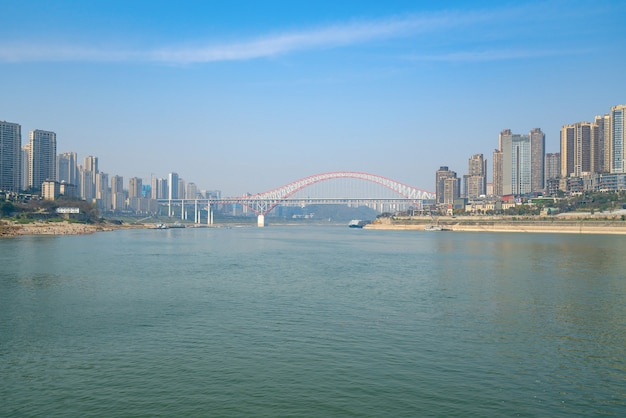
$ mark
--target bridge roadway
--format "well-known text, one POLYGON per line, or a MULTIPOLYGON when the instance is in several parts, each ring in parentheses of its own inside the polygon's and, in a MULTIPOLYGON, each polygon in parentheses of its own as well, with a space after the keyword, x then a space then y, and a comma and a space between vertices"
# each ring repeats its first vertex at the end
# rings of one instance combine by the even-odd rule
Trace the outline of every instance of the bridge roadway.
POLYGON ((264 225, 264 216, 278 205, 289 206, 293 207, 298 206, 329 204, 338 204, 354 206, 366 206, 370 207, 374 206, 379 212, 384 212, 385 208, 394 209, 411 206, 422 209, 422 202, 406 198, 316 198, 312 197, 300 198, 262 199, 251 197, 239 197, 235 198, 213 198, 191 199, 157 199, 158 203, 164 205, 168 205, 168 215, 172 217, 173 211, 172 207, 181 206, 181 220, 187 220, 187 212, 184 207, 194 206, 194 221, 197 225, 201 223, 201 210, 207 210, 207 224, 213 225, 213 209, 219 205, 230 204, 238 204, 247 207, 258 216, 259 227, 264 225))
MULTIPOLYGON (((213 217, 212 206, 222 204, 240 204, 249 208, 258 215, 258 226, 264 226, 264 217, 277 205, 339 204, 371 204, 380 205, 380 209, 385 204, 392 205, 412 205, 421 210, 424 200, 431 200, 435 198, 434 193, 415 188, 381 176, 360 172, 341 171, 339 172, 328 172, 306 177, 269 191, 253 195, 231 198, 221 198, 189 200, 194 202, 195 221, 199 224, 200 214, 197 208, 205 206, 209 212, 208 221, 209 225, 213 223, 213 217), (390 190, 400 196, 393 198, 331 198, 291 197, 299 191, 318 183, 338 179, 355 179, 377 184, 390 190)), ((172 216, 172 205, 180 204, 182 208, 181 215, 183 219, 187 215, 184 209, 186 200, 182 199, 158 199, 159 203, 167 203, 169 215, 172 216)))

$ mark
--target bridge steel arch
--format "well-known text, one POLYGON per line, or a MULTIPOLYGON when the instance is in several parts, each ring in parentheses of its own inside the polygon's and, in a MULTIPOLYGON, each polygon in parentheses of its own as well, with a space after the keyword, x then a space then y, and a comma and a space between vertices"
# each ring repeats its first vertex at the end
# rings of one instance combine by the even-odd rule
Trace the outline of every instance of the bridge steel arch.
POLYGON ((259 215, 265 215, 284 200, 299 191, 320 182, 336 179, 342 179, 351 178, 367 181, 381 185, 391 190, 406 199, 419 204, 424 200, 431 200, 436 198, 434 193, 415 188, 388 178, 363 172, 340 171, 317 174, 300 179, 279 187, 275 189, 242 198, 240 202, 247 206, 259 215))

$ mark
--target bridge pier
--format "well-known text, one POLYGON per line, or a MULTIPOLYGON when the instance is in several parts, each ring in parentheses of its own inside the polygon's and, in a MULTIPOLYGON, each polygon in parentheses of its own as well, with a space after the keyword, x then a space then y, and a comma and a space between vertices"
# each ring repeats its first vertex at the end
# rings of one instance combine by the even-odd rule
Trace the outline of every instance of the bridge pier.
POLYGON ((265 225, 265 220, 264 215, 260 214, 259 216, 258 214, 257 223, 258 227, 264 227, 265 225))

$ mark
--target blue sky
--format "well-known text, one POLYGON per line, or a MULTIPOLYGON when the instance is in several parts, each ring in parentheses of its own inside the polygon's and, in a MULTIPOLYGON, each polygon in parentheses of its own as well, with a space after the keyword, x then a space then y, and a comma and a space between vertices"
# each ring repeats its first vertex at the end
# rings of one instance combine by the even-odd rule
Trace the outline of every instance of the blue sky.
POLYGON ((435 171, 443 164, 464 175, 471 154, 485 153, 491 171, 492 153, 502 128, 523 134, 538 126, 546 133, 547 152, 559 151, 559 127, 609 112, 610 106, 626 103, 626 1, 608 1, 378 1, 14 1, 0 0, 3 17, 0 27, 0 119, 21 124, 24 144, 31 129, 56 131, 58 152, 75 151, 81 160, 88 155, 98 156, 101 171, 128 177, 166 177, 171 170, 204 189, 221 189, 225 195, 261 192, 313 174, 331 171, 364 171, 433 191, 435 171))

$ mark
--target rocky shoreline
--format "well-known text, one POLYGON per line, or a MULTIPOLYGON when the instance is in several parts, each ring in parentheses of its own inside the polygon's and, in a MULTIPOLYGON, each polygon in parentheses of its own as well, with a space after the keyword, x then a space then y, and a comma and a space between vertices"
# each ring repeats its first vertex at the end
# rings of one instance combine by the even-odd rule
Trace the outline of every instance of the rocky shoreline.
POLYGON ((110 231, 130 227, 109 223, 94 224, 72 223, 66 221, 60 222, 33 222, 23 224, 12 221, 0 221, 0 237, 13 237, 27 235, 74 235, 89 234, 102 231, 110 231))

